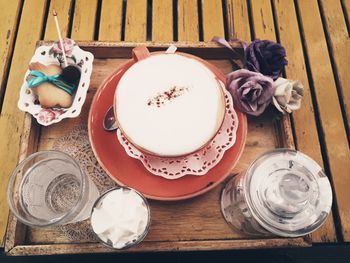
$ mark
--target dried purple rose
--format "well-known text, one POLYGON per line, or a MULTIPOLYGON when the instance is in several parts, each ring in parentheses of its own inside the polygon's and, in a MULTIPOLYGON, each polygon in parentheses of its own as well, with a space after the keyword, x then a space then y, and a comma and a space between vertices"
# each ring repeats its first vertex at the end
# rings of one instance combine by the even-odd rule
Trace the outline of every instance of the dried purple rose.
POLYGON ((281 75, 282 71, 287 63, 286 56, 286 52, 283 46, 277 43, 267 40, 255 40, 247 47, 245 51, 246 57, 246 68, 252 71, 259 72, 266 76, 268 76, 275 80, 281 75))
POLYGON ((234 103, 241 111, 254 116, 258 116, 263 113, 265 109, 271 102, 273 94, 275 89, 273 85, 273 80, 270 78, 265 76, 260 73, 254 72, 245 69, 241 69, 230 73, 227 77, 227 89, 231 94, 233 98, 234 103))

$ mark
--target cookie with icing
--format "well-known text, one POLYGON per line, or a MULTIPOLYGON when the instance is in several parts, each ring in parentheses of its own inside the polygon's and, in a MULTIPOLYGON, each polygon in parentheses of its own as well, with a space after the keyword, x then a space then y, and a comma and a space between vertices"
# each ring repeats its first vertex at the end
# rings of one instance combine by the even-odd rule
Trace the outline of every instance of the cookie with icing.
POLYGON ((30 73, 27 79, 28 84, 34 94, 36 94, 40 103, 42 107, 49 108, 58 107, 63 108, 67 108, 71 106, 73 102, 73 89, 63 82, 60 78, 62 71, 61 67, 55 64, 45 65, 39 62, 34 62, 29 65, 30 73))

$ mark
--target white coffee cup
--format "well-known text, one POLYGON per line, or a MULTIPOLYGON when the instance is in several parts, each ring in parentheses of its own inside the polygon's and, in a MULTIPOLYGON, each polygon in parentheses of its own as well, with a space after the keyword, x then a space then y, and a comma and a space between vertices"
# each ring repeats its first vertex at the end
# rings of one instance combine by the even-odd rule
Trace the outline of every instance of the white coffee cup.
POLYGON ((168 54, 161 52, 149 53, 147 48, 142 45, 133 49, 133 56, 135 63, 124 73, 116 87, 114 102, 115 116, 123 135, 138 149, 149 154, 164 157, 175 157, 187 155, 195 152, 208 144, 215 136, 223 123, 225 112, 224 83, 218 79, 213 70, 213 66, 198 57, 184 53, 168 54))

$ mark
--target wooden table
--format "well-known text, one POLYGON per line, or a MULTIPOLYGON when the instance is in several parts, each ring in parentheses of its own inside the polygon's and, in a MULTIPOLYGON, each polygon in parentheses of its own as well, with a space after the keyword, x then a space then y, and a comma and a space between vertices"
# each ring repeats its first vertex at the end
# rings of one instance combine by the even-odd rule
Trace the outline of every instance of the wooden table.
POLYGON ((4 234, 8 217, 5 191, 9 175, 16 165, 20 154, 20 140, 23 132, 24 113, 19 111, 17 107, 18 96, 23 77, 38 40, 56 40, 55 26, 51 14, 53 8, 57 10, 63 35, 78 40, 86 40, 144 42, 148 40, 160 42, 179 41, 183 42, 210 41, 214 35, 229 38, 238 38, 248 41, 258 38, 279 41, 286 49, 289 63, 285 71, 286 78, 299 79, 304 84, 305 92, 302 108, 293 114, 292 119, 296 147, 310 156, 323 166, 332 183, 335 196, 333 212, 323 227, 312 234, 312 243, 350 242, 350 198, 348 194, 350 186, 350 162, 349 139, 350 104, 350 58, 349 23, 350 0, 301 0, 297 1, 289 0, 198 0, 123 0, 36 0, 14 1, 0 0, 0 107, 1 111, 0 120, 0 171, 0 241, 4 234))

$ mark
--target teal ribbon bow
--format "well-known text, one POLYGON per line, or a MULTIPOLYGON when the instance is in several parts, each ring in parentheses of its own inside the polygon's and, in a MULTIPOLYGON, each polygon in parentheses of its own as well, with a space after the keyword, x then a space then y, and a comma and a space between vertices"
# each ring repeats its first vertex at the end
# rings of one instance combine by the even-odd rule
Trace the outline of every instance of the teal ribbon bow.
POLYGON ((35 70, 31 70, 29 74, 30 75, 34 77, 27 81, 29 89, 30 88, 36 87, 46 82, 52 83, 53 84, 59 88, 63 90, 72 96, 74 91, 75 91, 76 87, 75 85, 69 85, 66 83, 60 78, 60 74, 53 75, 49 76, 41 72, 35 70))

